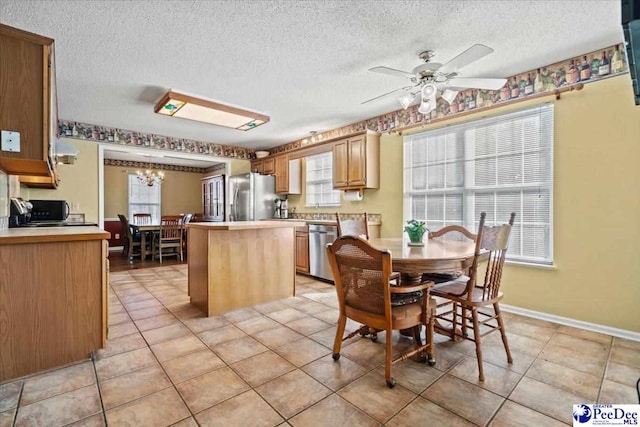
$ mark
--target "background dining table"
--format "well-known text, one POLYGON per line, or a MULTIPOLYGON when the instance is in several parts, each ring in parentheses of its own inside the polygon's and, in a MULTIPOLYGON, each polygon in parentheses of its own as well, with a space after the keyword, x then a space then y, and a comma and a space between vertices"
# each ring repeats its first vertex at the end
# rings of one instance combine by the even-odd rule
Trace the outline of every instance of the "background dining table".
POLYGON ((148 251, 146 245, 146 239, 147 233, 154 233, 159 232, 160 228, 160 224, 131 224, 131 226, 135 232, 139 232, 141 235, 141 259, 146 259, 147 254, 153 254, 153 249, 148 251))

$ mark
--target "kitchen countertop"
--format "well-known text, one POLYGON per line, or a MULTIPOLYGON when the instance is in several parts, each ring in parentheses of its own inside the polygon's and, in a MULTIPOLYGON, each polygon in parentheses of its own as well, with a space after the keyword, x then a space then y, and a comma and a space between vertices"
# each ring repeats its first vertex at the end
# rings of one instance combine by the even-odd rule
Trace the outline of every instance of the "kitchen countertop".
MULTIPOLYGON (((304 223, 303 225, 313 224, 324 225, 337 225, 337 222, 334 220, 309 219, 290 218, 288 219, 273 219, 267 221, 287 221, 300 222, 304 223)), ((381 221, 367 221, 368 225, 375 226, 381 225, 381 221)))
POLYGON ((281 228, 287 228, 302 227, 306 225, 305 221, 297 220, 266 220, 262 221, 245 221, 223 222, 191 222, 187 224, 187 228, 196 228, 214 230, 245 230, 258 229, 281 228))
POLYGON ((43 243, 52 242, 79 241, 109 239, 111 234, 96 226, 76 226, 72 227, 30 227, 12 228, 0 231, 0 245, 9 244, 43 243))

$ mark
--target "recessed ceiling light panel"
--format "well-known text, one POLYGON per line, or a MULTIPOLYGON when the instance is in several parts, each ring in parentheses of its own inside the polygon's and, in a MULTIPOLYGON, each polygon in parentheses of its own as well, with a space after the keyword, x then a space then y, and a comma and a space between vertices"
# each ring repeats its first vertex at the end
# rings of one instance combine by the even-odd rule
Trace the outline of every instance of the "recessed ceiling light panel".
POLYGON ((268 116, 231 106, 173 91, 169 91, 156 105, 154 111, 159 114, 187 119, 246 131, 257 127, 269 121, 270 117, 268 116))

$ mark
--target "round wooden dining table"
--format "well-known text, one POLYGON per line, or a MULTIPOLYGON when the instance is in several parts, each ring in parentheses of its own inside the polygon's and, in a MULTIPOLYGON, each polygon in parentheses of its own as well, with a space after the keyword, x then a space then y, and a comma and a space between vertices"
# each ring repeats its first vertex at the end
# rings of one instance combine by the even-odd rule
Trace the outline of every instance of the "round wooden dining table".
POLYGON ((388 249, 391 253, 393 272, 400 272, 402 282, 408 284, 419 283, 423 273, 453 273, 467 271, 473 262, 475 243, 471 241, 461 241, 437 239, 425 239, 424 246, 410 246, 408 238, 374 238, 369 240, 369 244, 378 249, 388 249))

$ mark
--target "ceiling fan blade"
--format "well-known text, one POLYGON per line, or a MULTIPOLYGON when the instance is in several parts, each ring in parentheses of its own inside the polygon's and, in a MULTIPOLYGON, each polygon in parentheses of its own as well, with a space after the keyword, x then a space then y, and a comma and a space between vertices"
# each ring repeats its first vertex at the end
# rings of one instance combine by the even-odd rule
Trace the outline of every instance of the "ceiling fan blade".
POLYGON ((405 90, 409 90, 413 88, 413 86, 404 86, 406 87, 399 88, 386 93, 380 95, 362 102, 361 104, 365 104, 378 99, 392 94, 401 91, 405 90))
POLYGON ((507 79, 501 78, 451 78, 447 83, 447 87, 450 89, 459 88, 463 89, 468 88, 473 88, 491 90, 498 90, 502 88, 507 81, 507 79))
POLYGON ((369 71, 399 77, 411 77, 409 78, 415 77, 415 75, 409 72, 404 71, 395 69, 388 67, 382 66, 378 66, 376 67, 370 68, 369 71))
POLYGON ((458 70, 471 63, 476 61, 493 52, 493 49, 487 46, 480 44, 475 44, 446 63, 439 69, 439 73, 446 74, 459 71, 458 70))

